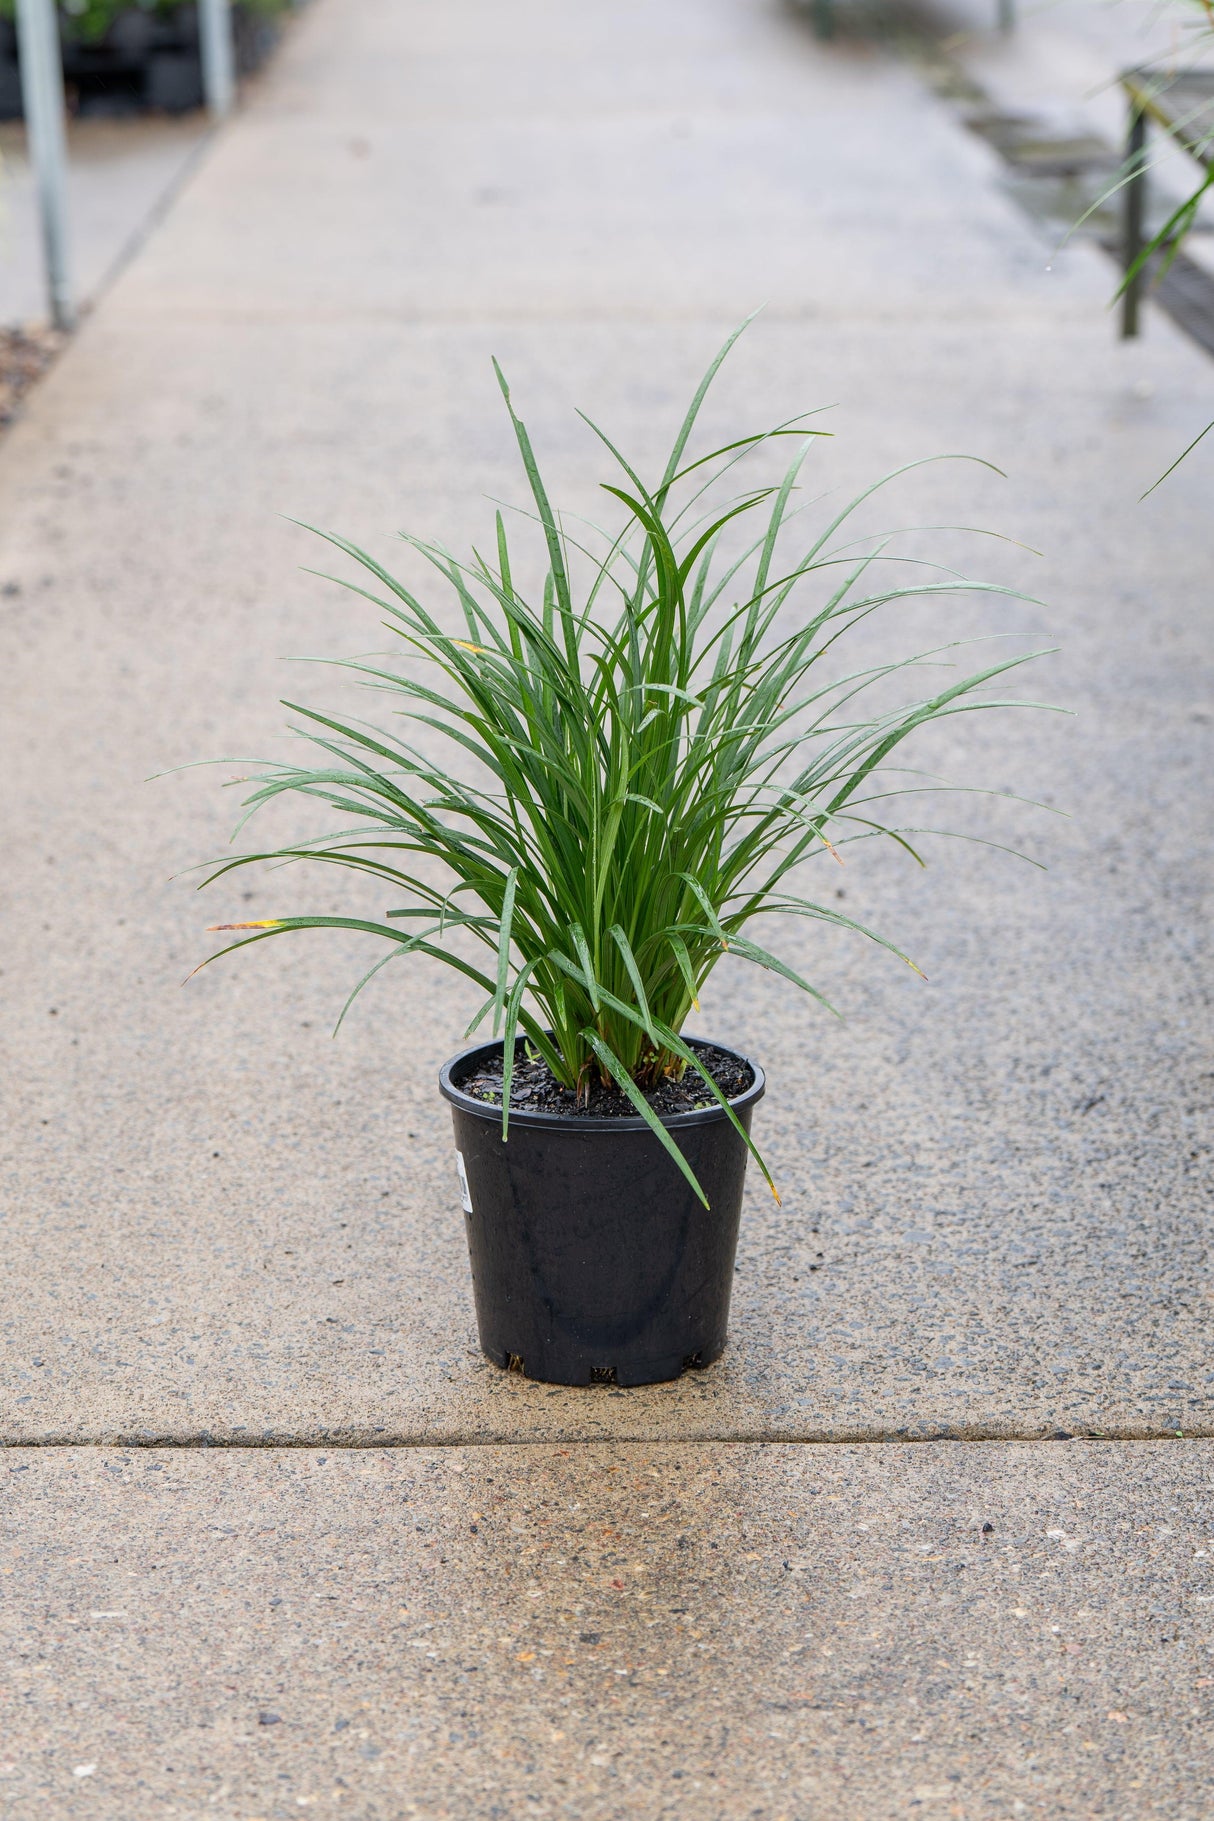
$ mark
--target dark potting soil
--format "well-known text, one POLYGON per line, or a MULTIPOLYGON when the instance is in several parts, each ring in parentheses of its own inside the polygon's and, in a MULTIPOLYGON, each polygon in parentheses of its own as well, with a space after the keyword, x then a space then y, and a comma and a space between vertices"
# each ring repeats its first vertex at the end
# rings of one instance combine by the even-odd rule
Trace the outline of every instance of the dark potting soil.
MULTIPOLYGON (((588 1104, 579 1102, 574 1092, 558 1083, 544 1060, 529 1057, 521 1045, 516 1053, 510 1100, 512 1110, 602 1118, 638 1118, 637 1108, 620 1089, 594 1082, 588 1104)), ((666 1079, 656 1088, 645 1092, 644 1097, 659 1116, 668 1117, 717 1105, 698 1072, 688 1066, 681 1080, 666 1079)), ((688 1039, 690 1046, 727 1099, 737 1098, 752 1086, 755 1074, 746 1062, 709 1044, 688 1039)), ((454 1084, 472 1097, 500 1107, 502 1103, 502 1061, 498 1057, 454 1084)))

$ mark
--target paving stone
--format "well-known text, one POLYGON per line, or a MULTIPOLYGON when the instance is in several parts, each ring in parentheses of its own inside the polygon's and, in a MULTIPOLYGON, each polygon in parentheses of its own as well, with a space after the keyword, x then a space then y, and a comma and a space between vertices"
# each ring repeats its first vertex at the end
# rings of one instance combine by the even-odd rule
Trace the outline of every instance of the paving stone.
POLYGON ((819 48, 795 18, 732 0, 567 13, 547 3, 434 8, 367 0, 309 9, 283 55, 0 448, 0 599, 6 792, 4 1437, 17 1440, 1002 1435, 1207 1433, 1211 1429, 1207 889, 1209 459, 1205 446, 1143 507, 1134 502, 1214 411, 1209 363, 1161 323, 1133 350, 1112 341, 1108 268, 1086 247, 1057 257, 999 192, 992 157, 876 50, 819 48), (935 841, 929 871, 861 850, 826 888, 914 953, 928 986, 845 938, 788 931, 787 949, 847 1014, 839 1025, 750 974, 721 972, 703 1027, 758 1054, 772 1082, 755 1126, 785 1196, 748 1195, 730 1350, 715 1369, 647 1393, 555 1392, 500 1375, 477 1355, 447 1117, 433 1083, 473 1010, 462 988, 433 971, 386 981, 331 1044, 327 1032, 363 957, 358 942, 277 944, 179 985, 207 948, 204 924, 317 902, 298 877, 268 875, 197 901, 181 871, 225 849, 242 759, 281 748, 279 696, 334 687, 280 660, 369 649, 381 635, 344 595, 296 571, 316 550, 281 512, 352 534, 397 562, 399 523, 465 547, 488 528, 490 496, 522 494, 488 361, 500 354, 564 500, 595 511, 598 456, 571 409, 579 402, 654 461, 707 357, 742 310, 771 298, 724 377, 710 422, 727 430, 837 400, 817 471, 834 498, 900 463, 951 449, 997 461, 1008 483, 973 465, 920 469, 872 507, 866 524, 989 524, 1045 554, 938 532, 930 548, 1047 601, 950 611, 947 637, 994 625, 1025 645, 1061 645, 1032 688, 1078 719, 1010 716, 926 749, 941 770, 1050 800, 1069 822, 996 805, 988 831, 1050 864, 1043 876, 988 850, 935 841), (233 763, 145 784, 149 774, 218 754, 233 763))
POLYGON ((0 1762, 5 1813, 73 1818, 168 1814, 232 1821, 310 1813, 370 1821, 544 1815, 590 1821, 697 1814, 707 1821, 841 1821, 921 1814, 977 1821, 1110 1815, 1204 1821, 1214 1763, 1214 1538, 1211 1443, 849 1446, 637 1444, 381 1450, 0 1450, 4 1519, 0 1622, 9 1697, 0 1762))

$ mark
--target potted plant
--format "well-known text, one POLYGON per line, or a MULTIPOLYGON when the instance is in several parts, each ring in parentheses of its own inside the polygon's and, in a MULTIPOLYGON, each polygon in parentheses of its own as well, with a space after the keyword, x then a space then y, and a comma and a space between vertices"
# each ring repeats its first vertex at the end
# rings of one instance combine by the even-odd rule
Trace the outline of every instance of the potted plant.
POLYGON ((245 802, 248 815, 291 793, 328 805, 338 824, 330 834, 297 845, 242 854, 214 867, 206 884, 257 861, 298 861, 352 868, 393 900, 380 917, 302 915, 212 926, 241 934, 218 953, 308 928, 366 931, 390 944, 342 1008, 389 962, 420 955, 445 962, 477 986, 481 1001, 465 1037, 490 1020, 493 1034, 452 1058, 439 1077, 452 1112, 481 1343, 497 1364, 549 1382, 643 1384, 710 1363, 724 1347, 746 1154, 776 1191, 749 1131, 765 1081, 760 1066, 730 1048, 683 1034, 713 969, 726 953, 774 972, 818 1001, 819 991, 755 937, 756 920, 776 912, 859 930, 840 910, 795 888, 794 872, 848 841, 883 833, 913 852, 907 835, 880 820, 888 764, 918 728, 965 710, 994 705, 986 687, 1026 659, 1009 657, 905 700, 890 691, 927 653, 847 671, 833 656, 839 638, 883 606, 969 589, 950 572, 883 575, 884 544, 833 542, 854 507, 838 512, 786 557, 800 472, 819 430, 798 419, 693 456, 688 448, 702 403, 732 336, 697 390, 660 478, 648 483, 599 431, 617 473, 604 487, 622 521, 610 534, 574 533, 553 508, 500 368, 497 373, 528 480, 545 573, 539 599, 524 598, 500 511, 494 553, 460 561, 438 546, 407 537, 448 588, 455 615, 444 614, 341 536, 327 540, 360 567, 364 580, 345 583, 381 609, 406 661, 351 659, 345 666, 388 700, 413 737, 294 704, 314 762, 262 767, 245 802), (714 505, 720 481, 741 461, 791 437, 798 447, 780 478, 714 505))

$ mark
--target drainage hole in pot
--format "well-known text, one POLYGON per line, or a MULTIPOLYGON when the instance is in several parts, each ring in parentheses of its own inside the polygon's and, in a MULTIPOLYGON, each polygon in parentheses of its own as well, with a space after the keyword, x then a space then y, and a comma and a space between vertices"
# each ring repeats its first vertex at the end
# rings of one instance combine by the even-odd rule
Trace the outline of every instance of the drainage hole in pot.
POLYGON ((525 1368, 522 1356, 514 1353, 507 1353, 506 1357, 505 1370, 525 1376, 525 1368))
POLYGON ((700 1350, 684 1357, 682 1364, 682 1370, 702 1369, 704 1365, 703 1355, 700 1350))
POLYGON ((613 1366, 599 1366, 590 1368, 589 1383, 594 1384, 616 1385, 618 1381, 617 1376, 617 1368, 613 1366))

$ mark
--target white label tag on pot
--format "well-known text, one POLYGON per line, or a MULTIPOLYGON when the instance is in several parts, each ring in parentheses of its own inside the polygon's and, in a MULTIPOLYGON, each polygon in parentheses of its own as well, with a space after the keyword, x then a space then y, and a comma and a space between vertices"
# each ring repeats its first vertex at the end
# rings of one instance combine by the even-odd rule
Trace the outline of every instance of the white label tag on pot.
POLYGON ((473 1212, 464 1160, 462 1154, 457 1150, 455 1154, 460 1185, 462 1207, 465 1212, 469 1214, 473 1212))

